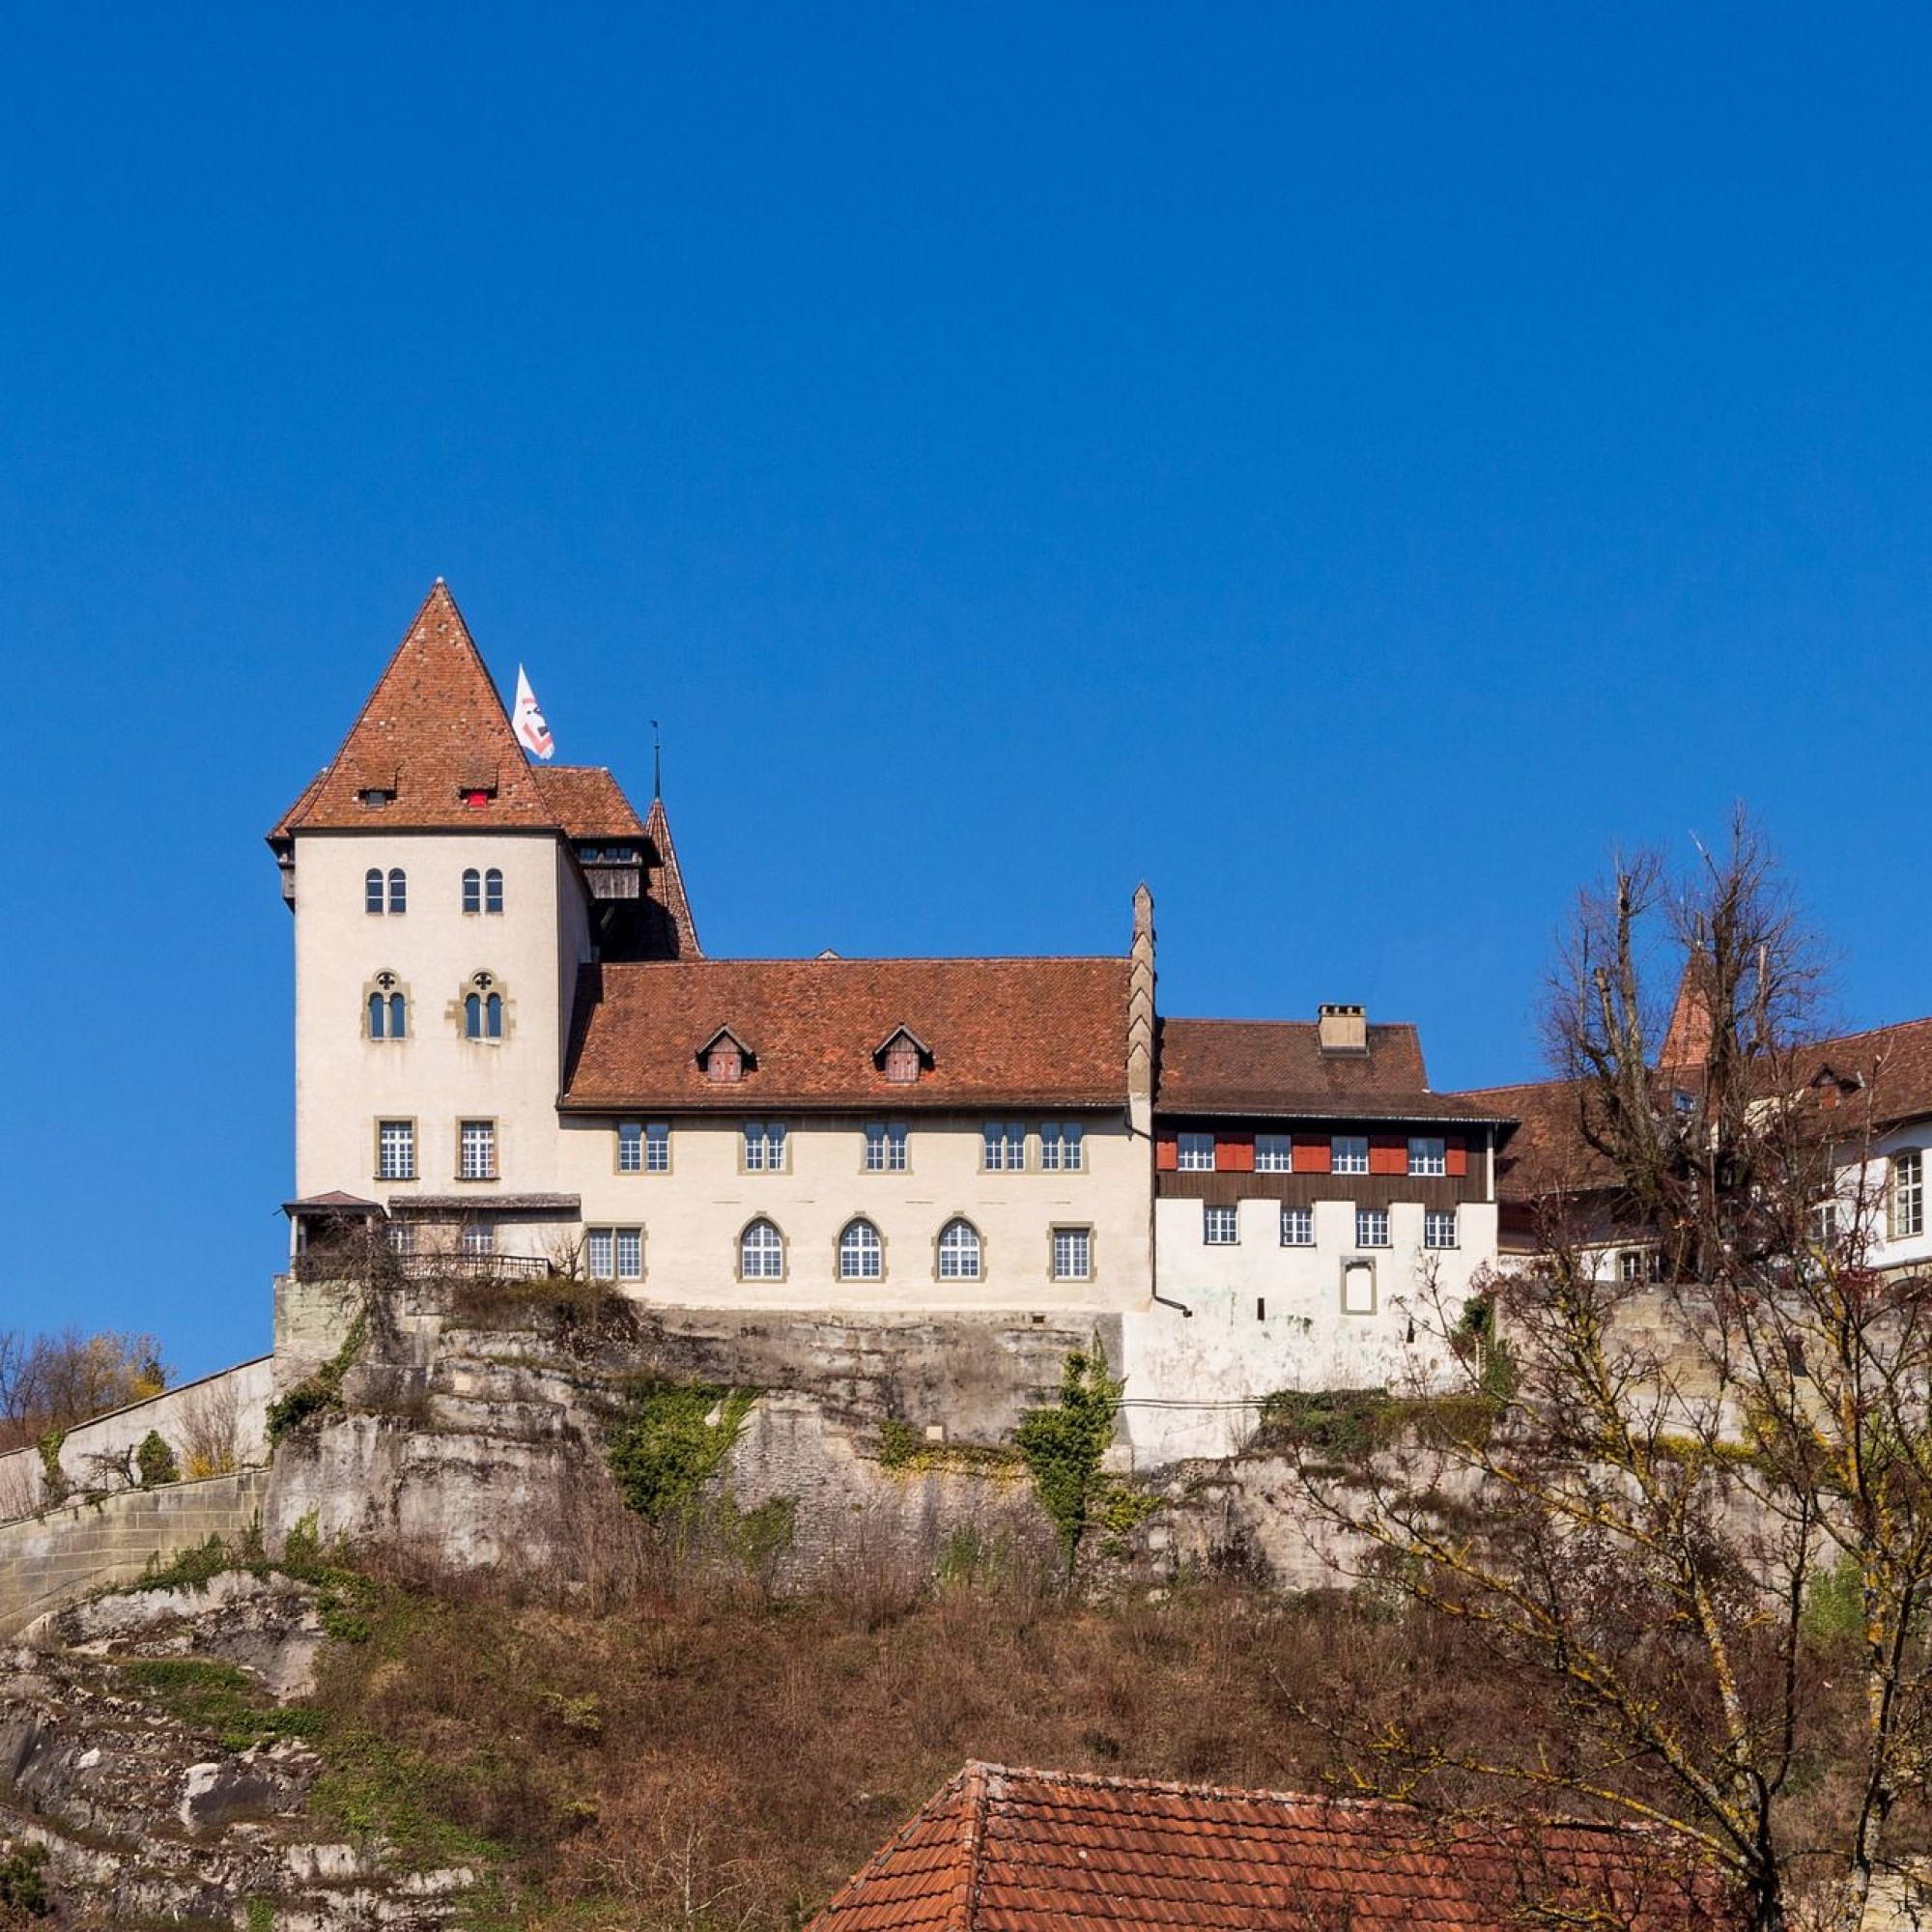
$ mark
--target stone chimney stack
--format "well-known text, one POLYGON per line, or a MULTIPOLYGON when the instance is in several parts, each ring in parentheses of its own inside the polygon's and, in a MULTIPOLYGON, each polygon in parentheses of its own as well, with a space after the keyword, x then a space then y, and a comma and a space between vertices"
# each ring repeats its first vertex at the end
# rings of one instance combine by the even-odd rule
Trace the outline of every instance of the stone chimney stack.
POLYGON ((1151 1137, 1153 1090, 1153 1060, 1155 1014, 1155 943, 1152 896, 1145 881, 1138 886, 1133 899, 1133 925, 1130 960, 1126 1070, 1130 1123, 1134 1132, 1151 1137))
POLYGON ((1318 1023, 1320 1051, 1324 1055, 1364 1055, 1368 1052, 1366 1011, 1362 1005, 1323 1004, 1319 1008, 1318 1023))

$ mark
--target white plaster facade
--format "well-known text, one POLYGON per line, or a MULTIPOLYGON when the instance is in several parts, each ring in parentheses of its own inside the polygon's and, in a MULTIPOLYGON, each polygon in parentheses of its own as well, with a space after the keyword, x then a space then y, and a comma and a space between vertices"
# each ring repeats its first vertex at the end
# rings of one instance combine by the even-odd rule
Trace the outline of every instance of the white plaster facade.
POLYGON ((619 1172, 616 1122, 567 1118, 560 1128, 559 1184, 582 1199, 584 1228, 640 1231, 640 1276, 620 1285, 645 1301, 866 1311, 1015 1308, 1116 1310, 1145 1305, 1151 1289, 1148 1221, 1149 1143, 1131 1132, 1123 1112, 1114 1118, 1084 1117, 1080 1171, 1046 1171, 1040 1162, 1038 1121, 1030 1122, 1027 1170, 983 1173, 981 1117, 916 1114, 875 1118, 905 1129, 905 1170, 867 1172, 866 1115, 769 1115, 785 1125, 785 1165, 779 1173, 746 1171, 742 1121, 710 1117, 668 1119, 668 1172, 619 1172), (761 1217, 779 1229, 784 1244, 781 1279, 746 1281, 740 1273, 739 1240, 745 1228, 761 1217), (939 1236, 955 1218, 967 1221, 980 1237, 978 1279, 946 1278, 940 1270, 939 1236), (858 1219, 877 1229, 882 1252, 876 1279, 842 1279, 839 1266, 840 1236, 858 1219), (1086 1234, 1087 1274, 1056 1276, 1054 1236, 1061 1229, 1086 1234))
POLYGON ((554 834, 499 831, 475 835, 372 831, 366 834, 322 831, 296 835, 296 1193, 310 1197, 334 1189, 386 1203, 428 1195, 462 1195, 483 1216, 493 1196, 556 1191, 559 1166, 556 1099, 578 965, 590 956, 582 887, 566 849, 554 834), (404 1037, 371 1038, 366 1005, 383 974, 392 974, 408 1005, 404 1037), (491 1122, 495 1140, 494 1179, 465 1179, 460 1165, 459 1122, 491 1122), (504 1007, 500 1037, 466 1037, 464 1002, 482 973, 504 1007), (409 1122, 413 1129, 413 1179, 380 1173, 379 1131, 384 1121, 409 1122), (465 869, 501 872, 502 912, 463 911, 465 869), (365 878, 372 868, 384 876, 384 913, 365 912, 365 878), (390 872, 405 876, 405 911, 386 911, 390 872))

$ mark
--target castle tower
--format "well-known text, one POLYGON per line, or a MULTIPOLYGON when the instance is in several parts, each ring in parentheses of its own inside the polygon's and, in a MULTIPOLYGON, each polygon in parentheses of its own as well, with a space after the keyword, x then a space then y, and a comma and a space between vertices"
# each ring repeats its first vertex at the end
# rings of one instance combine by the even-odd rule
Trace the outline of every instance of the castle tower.
POLYGON ((608 770, 531 765, 448 587, 437 581, 336 753, 270 834, 296 926, 296 1241, 298 1252, 360 1224, 385 1223, 399 1251, 455 1248, 535 1260, 579 1221, 578 1203, 558 1191, 556 1108, 581 974, 600 956, 670 956, 697 950, 660 806, 655 842, 608 770), (667 872, 677 892, 669 907, 651 889, 667 872))

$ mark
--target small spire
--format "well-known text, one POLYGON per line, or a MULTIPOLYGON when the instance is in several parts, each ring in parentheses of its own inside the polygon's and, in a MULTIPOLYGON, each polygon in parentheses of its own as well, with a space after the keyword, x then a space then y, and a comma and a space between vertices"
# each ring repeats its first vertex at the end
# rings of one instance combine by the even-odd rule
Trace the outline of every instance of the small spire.
POLYGON ((661 745, 659 734, 659 721, 654 718, 651 722, 653 732, 654 785, 653 800, 661 800, 662 790, 661 745))

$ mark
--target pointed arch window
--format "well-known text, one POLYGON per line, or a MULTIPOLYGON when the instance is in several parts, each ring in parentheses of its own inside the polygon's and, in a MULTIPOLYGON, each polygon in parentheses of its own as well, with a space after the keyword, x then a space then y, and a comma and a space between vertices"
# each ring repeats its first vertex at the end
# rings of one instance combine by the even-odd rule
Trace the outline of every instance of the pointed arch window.
POLYGON ((781 1280, 784 1270, 784 1242, 781 1234, 772 1221, 761 1216, 747 1226, 740 1237, 740 1273, 745 1280, 781 1280))
POLYGON ((848 1222, 840 1236, 838 1255, 838 1273, 841 1280, 879 1280, 883 1274, 883 1244, 877 1228, 867 1219, 860 1217, 848 1222))
POLYGON ((939 1237, 938 1250, 940 1278, 944 1280, 978 1280, 981 1272, 981 1241, 978 1231, 971 1222, 961 1217, 956 1217, 945 1225, 939 1237))

